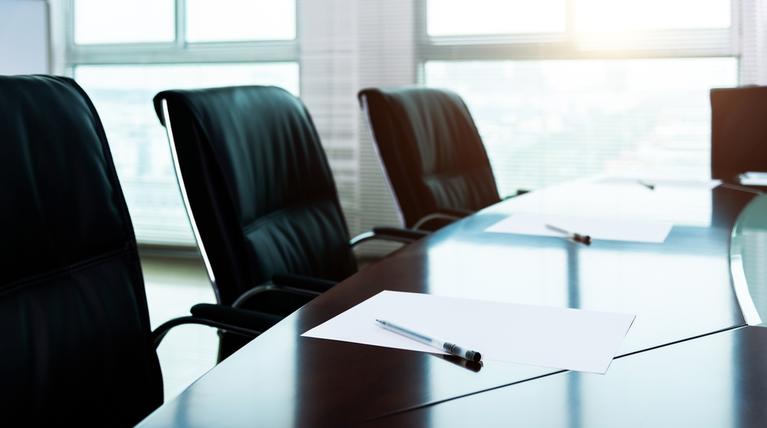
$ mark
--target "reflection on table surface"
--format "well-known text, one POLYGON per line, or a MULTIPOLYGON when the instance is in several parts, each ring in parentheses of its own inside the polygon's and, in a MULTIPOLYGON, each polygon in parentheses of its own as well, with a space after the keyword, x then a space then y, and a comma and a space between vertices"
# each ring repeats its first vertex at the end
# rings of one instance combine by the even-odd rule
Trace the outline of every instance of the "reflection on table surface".
POLYGON ((742 211, 732 232, 731 251, 732 272, 738 299, 748 323, 752 325, 762 324, 767 318, 767 196, 759 195, 742 211))
POLYGON ((664 427, 763 427, 767 416, 767 408, 763 405, 767 397, 767 369, 763 363, 767 348, 767 329, 760 327, 748 327, 716 334, 614 360, 609 372, 605 376, 570 372, 560 373, 531 381, 369 421, 363 427, 506 427, 510 426, 563 428, 664 427))

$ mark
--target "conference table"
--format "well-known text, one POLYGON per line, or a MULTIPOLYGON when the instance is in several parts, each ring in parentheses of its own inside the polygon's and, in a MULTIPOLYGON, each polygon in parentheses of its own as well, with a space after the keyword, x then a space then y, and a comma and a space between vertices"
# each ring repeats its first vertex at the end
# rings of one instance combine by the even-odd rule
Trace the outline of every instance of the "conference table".
POLYGON ((706 182, 658 180, 652 189, 629 177, 599 177, 553 186, 505 200, 450 225, 365 268, 307 304, 233 354, 142 421, 140 427, 351 426, 740 426, 767 426, 767 330, 762 328, 759 314, 767 305, 767 264, 767 198, 754 189, 719 186, 706 182), (607 374, 601 375, 489 360, 476 367, 449 356, 303 337, 301 334, 384 290, 404 291, 465 298, 635 314, 636 318, 607 374), (673 223, 671 231, 663 243, 595 240, 588 246, 560 237, 486 232, 487 227, 518 213, 673 223))

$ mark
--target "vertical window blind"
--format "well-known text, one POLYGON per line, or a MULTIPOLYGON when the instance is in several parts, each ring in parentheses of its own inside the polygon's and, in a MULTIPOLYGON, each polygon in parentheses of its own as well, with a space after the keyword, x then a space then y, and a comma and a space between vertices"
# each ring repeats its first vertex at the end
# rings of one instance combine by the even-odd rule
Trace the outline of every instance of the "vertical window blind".
POLYGON ((767 3, 761 0, 741 0, 740 27, 739 39, 740 43, 740 83, 744 85, 767 85, 767 3))
MULTIPOLYGON (((414 0, 366 1, 346 0, 300 1, 301 96, 312 114, 321 137, 335 176, 344 211, 352 234, 356 234, 375 226, 400 224, 398 213, 375 151, 367 123, 361 112, 357 99, 359 89, 370 86, 395 86, 415 85, 416 79, 414 28, 414 0)), ((390 250, 392 246, 382 243, 374 242, 365 244, 357 250, 363 255, 376 255, 390 250)))

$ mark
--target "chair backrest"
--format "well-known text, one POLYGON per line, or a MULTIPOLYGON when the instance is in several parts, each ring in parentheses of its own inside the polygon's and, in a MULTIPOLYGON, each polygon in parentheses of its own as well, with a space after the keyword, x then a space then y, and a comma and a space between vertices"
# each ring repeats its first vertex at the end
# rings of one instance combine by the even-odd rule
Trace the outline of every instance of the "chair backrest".
POLYGON ((158 361, 151 340, 146 297, 132 226, 100 120, 86 93, 71 79, 47 76, 0 77, 0 225, 3 229, 0 240, 0 337, 3 361, 0 365, 2 416, 6 420, 18 417, 31 427, 49 422, 64 426, 131 426, 162 403, 162 381, 158 361))
POLYGON ((711 168, 712 178, 730 180, 736 178, 738 174, 749 171, 767 171, 767 87, 742 87, 738 88, 712 89, 710 93, 712 112, 711 168))
POLYGON ((442 209, 469 211, 475 211, 500 201, 493 173, 484 147, 468 108, 459 96, 451 91, 426 88, 408 88, 391 90, 365 89, 359 93, 360 100, 367 113, 379 155, 407 226, 411 227, 424 216, 442 209))
POLYGON ((198 242, 206 253, 221 303, 230 304, 244 291, 281 274, 303 275, 339 281, 356 271, 356 262, 348 242, 349 234, 341 209, 334 180, 317 132, 308 112, 300 100, 278 87, 247 86, 193 90, 162 91, 154 98, 157 114, 169 133, 189 206, 199 233, 198 242))

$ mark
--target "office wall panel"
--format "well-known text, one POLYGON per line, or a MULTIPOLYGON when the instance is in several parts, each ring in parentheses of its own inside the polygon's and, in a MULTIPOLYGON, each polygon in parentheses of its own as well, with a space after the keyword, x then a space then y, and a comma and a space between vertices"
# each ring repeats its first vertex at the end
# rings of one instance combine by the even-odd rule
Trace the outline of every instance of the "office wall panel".
POLYGON ((48 19, 48 6, 46 1, 40 0, 0 0, 0 74, 16 74, 49 73, 49 42, 48 19))

